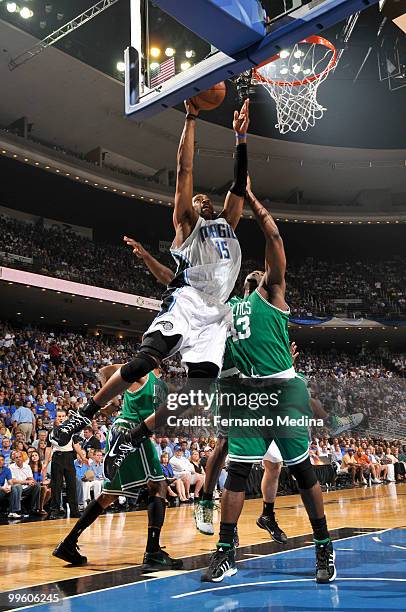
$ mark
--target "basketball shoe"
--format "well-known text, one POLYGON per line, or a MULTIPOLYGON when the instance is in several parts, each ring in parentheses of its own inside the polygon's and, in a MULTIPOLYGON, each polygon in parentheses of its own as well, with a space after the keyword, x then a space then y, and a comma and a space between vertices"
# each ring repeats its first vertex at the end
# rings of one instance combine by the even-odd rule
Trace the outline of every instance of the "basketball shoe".
POLYGON ((87 563, 87 558, 79 553, 79 547, 77 542, 73 542, 69 540, 63 540, 53 551, 52 555, 63 560, 72 565, 78 566, 83 565, 87 563))
POLYGON ((149 552, 145 552, 143 560, 143 569, 147 569, 151 571, 155 571, 166 570, 170 569, 173 570, 178 570, 183 568, 183 561, 180 559, 175 559, 171 558, 167 552, 161 549, 159 551, 151 553, 149 552))
POLYGON ((286 544, 288 539, 286 534, 280 528, 275 518, 269 517, 270 516, 261 515, 256 522, 257 526, 267 531, 272 536, 273 540, 281 544, 286 544))
POLYGON ((206 571, 202 574, 201 579, 202 582, 221 582, 225 577, 234 575, 237 573, 237 569, 235 559, 235 548, 229 545, 220 543, 217 545, 217 549, 211 556, 209 565, 206 571))
POLYGON ((207 535, 213 535, 214 533, 213 514, 215 506, 214 502, 209 500, 200 500, 195 506, 194 511, 194 515, 196 527, 200 533, 207 535))
POLYGON ((316 583, 328 583, 334 581, 336 577, 335 554, 331 540, 326 541, 328 542, 321 543, 317 542, 315 543, 316 551, 316 583))
POLYGON ((331 429, 332 427, 331 435, 336 436, 344 432, 355 428, 360 425, 364 418, 364 416, 361 412, 343 417, 333 416, 331 418, 331 429))

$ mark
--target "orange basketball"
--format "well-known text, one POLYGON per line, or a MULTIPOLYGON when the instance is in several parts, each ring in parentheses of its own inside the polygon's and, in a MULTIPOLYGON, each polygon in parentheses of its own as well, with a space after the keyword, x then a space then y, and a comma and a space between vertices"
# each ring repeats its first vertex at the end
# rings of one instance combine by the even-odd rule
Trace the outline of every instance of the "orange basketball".
POLYGON ((212 110, 220 106, 225 98, 226 92, 226 87, 224 82, 220 82, 209 89, 191 98, 194 105, 201 110, 212 110))

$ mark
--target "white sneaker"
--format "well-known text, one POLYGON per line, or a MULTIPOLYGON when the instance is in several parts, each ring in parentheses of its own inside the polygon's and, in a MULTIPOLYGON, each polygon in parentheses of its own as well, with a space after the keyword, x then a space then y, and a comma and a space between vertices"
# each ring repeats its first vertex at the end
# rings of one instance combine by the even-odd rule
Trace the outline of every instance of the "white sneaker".
POLYGON ((13 519, 19 519, 23 518, 21 514, 15 512, 11 512, 8 514, 8 518, 13 519))
POLYGON ((381 481, 378 479, 372 479, 372 483, 375 484, 381 484, 381 481))
POLYGON ((195 505, 194 511, 194 515, 196 527, 200 533, 207 535, 213 535, 214 533, 213 514, 214 504, 212 501, 208 501, 204 500, 195 505))

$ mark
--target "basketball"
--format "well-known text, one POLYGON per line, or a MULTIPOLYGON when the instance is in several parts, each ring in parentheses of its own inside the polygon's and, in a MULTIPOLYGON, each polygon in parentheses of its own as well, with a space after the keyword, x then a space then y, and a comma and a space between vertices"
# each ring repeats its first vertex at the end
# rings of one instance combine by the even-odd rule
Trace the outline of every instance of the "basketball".
POLYGON ((224 100, 226 93, 226 87, 224 82, 220 82, 209 89, 191 98, 193 104, 201 110, 212 110, 220 106, 224 100))

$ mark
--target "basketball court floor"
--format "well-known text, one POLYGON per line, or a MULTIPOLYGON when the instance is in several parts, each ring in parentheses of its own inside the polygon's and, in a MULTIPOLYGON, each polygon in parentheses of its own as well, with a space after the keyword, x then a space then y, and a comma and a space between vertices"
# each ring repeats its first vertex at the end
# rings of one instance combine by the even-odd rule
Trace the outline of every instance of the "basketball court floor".
POLYGON ((144 552, 147 517, 145 511, 104 515, 85 533, 80 542, 81 552, 88 557, 88 566, 74 568, 51 556, 53 548, 65 536, 74 519, 0 525, 2 572, 0 578, 0 610, 21 609, 51 610, 140 609, 189 610, 196 609, 221 611, 236 610, 307 611, 344 610, 406 610, 406 484, 370 487, 324 493, 326 512, 336 552, 337 580, 329 585, 317 585, 314 580, 315 559, 310 527, 299 496, 277 497, 276 509, 279 522, 289 536, 288 544, 284 547, 271 541, 266 533, 257 528, 255 521, 262 508, 260 499, 247 500, 239 525, 238 574, 217 584, 200 582, 201 571, 206 565, 217 538, 200 535, 195 529, 191 505, 168 509, 162 542, 172 556, 184 558, 184 570, 147 573, 140 566, 144 552))

